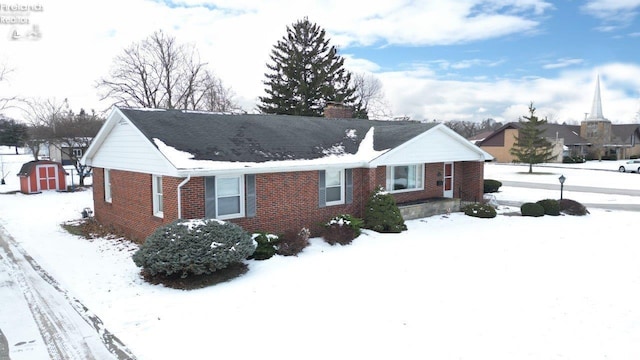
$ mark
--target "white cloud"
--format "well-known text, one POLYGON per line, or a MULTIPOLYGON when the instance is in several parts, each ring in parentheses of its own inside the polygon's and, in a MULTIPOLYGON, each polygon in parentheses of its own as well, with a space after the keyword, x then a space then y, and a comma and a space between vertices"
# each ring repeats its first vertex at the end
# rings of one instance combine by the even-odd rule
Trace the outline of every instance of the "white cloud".
POLYGON ((562 68, 574 65, 582 64, 585 61, 582 59, 576 59, 562 58, 564 59, 559 59, 557 60, 553 63, 546 64, 542 67, 545 69, 553 69, 562 68))
POLYGON ((608 32, 630 25, 637 16, 640 9, 640 0, 591 0, 582 6, 583 11, 599 19, 603 20, 606 24, 597 28, 599 31, 608 32))

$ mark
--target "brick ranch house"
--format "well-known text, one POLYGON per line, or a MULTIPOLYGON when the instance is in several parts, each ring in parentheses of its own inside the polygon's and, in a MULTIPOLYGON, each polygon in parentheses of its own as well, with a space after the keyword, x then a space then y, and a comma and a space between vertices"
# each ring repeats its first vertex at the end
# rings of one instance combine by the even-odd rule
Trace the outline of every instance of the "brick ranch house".
POLYGON ((100 223, 114 227, 135 241, 141 242, 157 228, 178 219, 215 218, 236 223, 251 232, 264 231, 280 234, 288 230, 298 231, 303 227, 311 228, 313 234, 319 234, 323 223, 344 212, 361 218, 369 195, 379 186, 386 188, 399 203, 417 202, 441 197, 477 201, 482 200, 484 163, 491 156, 442 124, 401 121, 377 121, 356 119, 247 114, 237 115, 185 111, 120 108, 115 107, 81 161, 93 168, 94 215, 100 223))

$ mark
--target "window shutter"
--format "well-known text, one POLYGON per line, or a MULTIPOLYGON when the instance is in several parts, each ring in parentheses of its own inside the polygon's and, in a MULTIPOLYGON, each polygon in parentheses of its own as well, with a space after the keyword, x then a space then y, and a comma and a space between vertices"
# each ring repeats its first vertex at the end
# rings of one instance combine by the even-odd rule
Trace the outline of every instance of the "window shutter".
POLYGON ((215 182, 215 177, 205 177, 205 218, 216 218, 216 205, 215 182))
POLYGON ((387 166, 386 169, 386 190, 389 191, 393 190, 392 168, 391 166, 387 166))
POLYGON ((353 201, 353 173, 352 169, 345 169, 345 203, 350 205, 353 201))
POLYGON ((246 217, 256 217, 256 193, 255 174, 249 174, 245 176, 246 190, 246 217))
POLYGON ((319 174, 319 207, 322 208, 326 206, 326 192, 325 171, 320 169, 319 174))

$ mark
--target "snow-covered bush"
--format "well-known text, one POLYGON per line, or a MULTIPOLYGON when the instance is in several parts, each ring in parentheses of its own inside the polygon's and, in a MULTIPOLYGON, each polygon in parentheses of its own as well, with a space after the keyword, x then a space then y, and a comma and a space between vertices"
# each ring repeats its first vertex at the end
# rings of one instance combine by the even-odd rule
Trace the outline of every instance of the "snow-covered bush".
POLYGON ((343 214, 333 218, 326 223, 323 237, 327 243, 334 245, 338 243, 342 245, 346 245, 361 234, 361 228, 363 224, 362 219, 356 218, 348 214, 343 214))
POLYGON ((559 216, 560 214, 560 208, 558 200, 552 199, 544 199, 536 202, 539 204, 544 208, 544 215, 559 216))
POLYGON ((382 233, 399 233, 407 229, 402 216, 393 196, 380 187, 378 187, 371 195, 365 207, 364 220, 364 228, 370 229, 382 233))
POLYGON ((521 205, 520 210, 521 208, 521 215, 524 216, 539 217, 544 216, 545 212, 544 207, 537 203, 533 203, 529 202, 521 205))
POLYGON ((191 275, 209 274, 245 259, 254 252, 255 248, 251 236, 238 225, 211 219, 205 220, 179 220, 159 228, 151 235, 145 241, 133 256, 133 262, 150 276, 163 275, 167 276, 178 275, 183 278, 191 275))
POLYGON ((285 256, 295 256, 301 252, 309 245, 309 239, 311 235, 310 230, 305 227, 298 232, 292 231, 287 231, 284 235, 280 237, 280 242, 277 248, 277 254, 285 256))
POLYGON ((465 206, 461 209, 466 215, 474 217, 483 218, 495 218, 497 215, 496 209, 492 205, 488 204, 473 203, 465 206))
POLYGON ((256 248, 253 254, 248 258, 258 260, 264 260, 268 259, 272 257, 276 254, 279 241, 279 237, 277 235, 264 232, 253 233, 252 238, 255 242, 256 248))

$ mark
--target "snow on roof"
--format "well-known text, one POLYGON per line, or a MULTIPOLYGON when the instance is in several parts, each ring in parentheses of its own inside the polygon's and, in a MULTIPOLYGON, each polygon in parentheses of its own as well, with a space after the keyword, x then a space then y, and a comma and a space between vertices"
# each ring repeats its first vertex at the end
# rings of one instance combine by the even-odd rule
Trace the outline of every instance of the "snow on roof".
POLYGON ((374 150, 374 127, 371 127, 360 144, 356 153, 354 154, 345 153, 343 148, 340 152, 340 147, 336 145, 328 149, 323 149, 324 157, 311 159, 279 160, 275 160, 263 162, 236 162, 205 160, 196 160, 195 155, 175 148, 166 144, 161 140, 157 138, 153 138, 154 143, 162 154, 179 170, 200 170, 204 171, 227 170, 238 170, 250 168, 255 169, 262 169, 279 168, 288 166, 323 165, 365 164, 381 155, 390 149, 380 150, 374 150))

